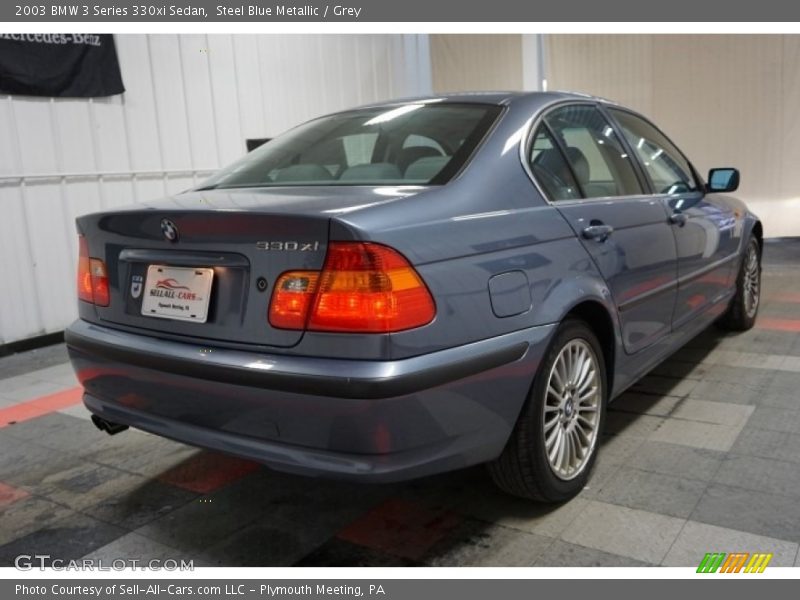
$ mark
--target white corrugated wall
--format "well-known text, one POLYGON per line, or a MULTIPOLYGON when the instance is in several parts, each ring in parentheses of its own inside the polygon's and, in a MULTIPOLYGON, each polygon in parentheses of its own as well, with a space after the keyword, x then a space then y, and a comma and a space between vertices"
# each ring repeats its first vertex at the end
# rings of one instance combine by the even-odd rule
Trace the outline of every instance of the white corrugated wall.
POLYGON ((75 272, 78 248, 73 219, 79 215, 166 195, 186 188, 245 152, 245 138, 271 137, 313 116, 372 101, 431 92, 427 36, 401 35, 119 35, 115 37, 126 94, 105 99, 81 100, 0 96, 0 344, 61 330, 76 316, 75 272))

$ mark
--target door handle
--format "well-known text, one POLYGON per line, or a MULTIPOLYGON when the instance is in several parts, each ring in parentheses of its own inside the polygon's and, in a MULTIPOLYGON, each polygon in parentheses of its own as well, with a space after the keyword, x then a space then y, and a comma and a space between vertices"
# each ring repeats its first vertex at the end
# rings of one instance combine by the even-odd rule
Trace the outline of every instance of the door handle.
POLYGON ((582 236, 586 239, 591 239, 603 242, 612 234, 614 230, 612 226, 603 224, 592 224, 582 230, 582 236))
POLYGON ((670 215, 669 220, 671 224, 677 225, 681 227, 685 225, 689 218, 687 214, 680 212, 676 211, 670 215))

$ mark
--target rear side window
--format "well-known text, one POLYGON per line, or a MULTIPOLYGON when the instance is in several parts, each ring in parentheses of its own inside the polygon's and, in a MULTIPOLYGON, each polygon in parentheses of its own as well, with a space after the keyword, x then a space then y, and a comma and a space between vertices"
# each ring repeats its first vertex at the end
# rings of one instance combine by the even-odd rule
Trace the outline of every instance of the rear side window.
POLYGON ((688 162, 678 149, 656 128, 645 120, 625 111, 610 109, 611 113, 618 122, 628 143, 633 147, 649 178, 656 193, 665 194, 684 193, 690 191, 696 191, 698 187, 691 168, 688 162))
POLYGON ((446 183, 464 166, 502 110, 500 106, 477 104, 437 103, 422 102, 355 110, 320 118, 300 126, 270 141, 218 173, 201 186, 205 189, 217 188, 316 185, 336 186, 355 185, 417 185, 446 183))
POLYGON ((540 126, 535 133, 530 150, 529 165, 534 176, 551 201, 581 199, 581 194, 570 167, 561 151, 556 146, 551 135, 544 126, 540 126))
POLYGON ((554 110, 545 117, 546 122, 564 153, 583 196, 587 198, 640 195, 643 191, 630 158, 615 131, 603 115, 596 107, 588 105, 574 105, 554 110))

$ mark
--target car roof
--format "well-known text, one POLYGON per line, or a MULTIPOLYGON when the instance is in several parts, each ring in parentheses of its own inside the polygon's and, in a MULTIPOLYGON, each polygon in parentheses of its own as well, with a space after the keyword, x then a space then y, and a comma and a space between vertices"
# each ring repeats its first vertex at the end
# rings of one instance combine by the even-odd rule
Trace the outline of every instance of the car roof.
POLYGON ((545 102, 560 100, 589 100, 613 104, 615 103, 600 97, 578 92, 564 91, 531 92, 517 91, 462 91, 458 92, 394 99, 386 102, 371 103, 357 108, 368 108, 387 107, 411 103, 427 103, 448 102, 508 105, 519 100, 529 101, 538 100, 545 102))

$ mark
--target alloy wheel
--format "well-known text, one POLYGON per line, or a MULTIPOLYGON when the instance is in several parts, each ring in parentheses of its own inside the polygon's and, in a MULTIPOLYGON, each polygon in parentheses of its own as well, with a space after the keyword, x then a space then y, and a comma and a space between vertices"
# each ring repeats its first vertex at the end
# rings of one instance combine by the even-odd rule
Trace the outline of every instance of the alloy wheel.
POLYGON ((564 480, 573 479, 581 473, 588 463, 597 441, 602 394, 598 360, 592 347, 584 339, 573 339, 562 348, 549 373, 543 410, 543 419, 545 450, 550 467, 557 478, 564 480))
POLYGON ((758 308, 760 297, 760 267, 758 257, 758 253, 755 244, 750 244, 745 260, 744 279, 743 283, 744 303, 744 307, 748 318, 752 318, 755 314, 758 308))

